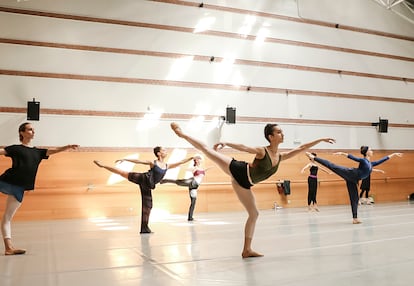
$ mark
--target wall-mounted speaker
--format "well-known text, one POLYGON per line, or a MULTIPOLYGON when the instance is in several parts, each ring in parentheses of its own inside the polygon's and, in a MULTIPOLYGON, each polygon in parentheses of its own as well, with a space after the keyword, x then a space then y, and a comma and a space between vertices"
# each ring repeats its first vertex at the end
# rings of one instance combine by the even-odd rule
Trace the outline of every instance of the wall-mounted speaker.
POLYGON ((39 121, 40 115, 40 102, 34 101, 28 101, 27 106, 27 120, 39 121))
POLYGON ((380 119, 379 121, 378 128, 378 132, 383 133, 387 133, 388 131, 388 120, 386 119, 380 119))
POLYGON ((236 108, 232 107, 227 107, 226 110, 226 123, 231 124, 235 124, 236 122, 236 108))

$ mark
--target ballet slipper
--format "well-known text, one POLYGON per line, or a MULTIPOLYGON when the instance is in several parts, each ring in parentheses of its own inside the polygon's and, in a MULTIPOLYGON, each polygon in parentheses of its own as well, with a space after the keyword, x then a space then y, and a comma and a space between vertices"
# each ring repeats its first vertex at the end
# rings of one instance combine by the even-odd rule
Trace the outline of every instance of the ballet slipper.
POLYGON ((243 251, 242 256, 242 258, 259 257, 263 257, 265 255, 261 254, 260 254, 251 250, 249 251, 243 251))
POLYGON ((360 224, 363 222, 358 219, 353 219, 353 224, 360 224))
POLYGON ((177 136, 182 137, 183 134, 181 129, 179 125, 177 123, 173 122, 170 125, 171 129, 175 132, 177 136))
POLYGON ((26 250, 22 249, 13 249, 15 248, 11 249, 5 251, 5 255, 21 255, 26 253, 26 250))

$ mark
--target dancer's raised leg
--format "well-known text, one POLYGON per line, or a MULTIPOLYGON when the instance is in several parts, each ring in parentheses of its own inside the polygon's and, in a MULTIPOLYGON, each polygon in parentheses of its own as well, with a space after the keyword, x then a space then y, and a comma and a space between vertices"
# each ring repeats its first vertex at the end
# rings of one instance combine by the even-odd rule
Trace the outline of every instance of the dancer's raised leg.
POLYGON ((128 179, 128 176, 129 172, 125 171, 109 166, 104 165, 99 162, 100 161, 95 160, 93 161, 98 167, 106 169, 111 172, 119 175, 127 179, 128 179))
POLYGON ((348 181, 358 182, 358 180, 357 173, 355 168, 350 168, 338 165, 335 164, 327 160, 318 157, 308 152, 305 153, 312 162, 317 162, 326 167, 332 171, 339 176, 348 181))
POLYGON ((175 184, 179 186, 181 186, 188 187, 191 183, 193 179, 194 178, 189 178, 187 179, 176 179, 178 180, 170 179, 163 179, 159 182, 162 184, 169 183, 175 184))
POLYGON ((212 148, 210 148, 202 142, 201 141, 186 134, 185 134, 177 123, 174 122, 170 124, 172 129, 176 134, 176 135, 184 139, 191 144, 195 148, 199 150, 204 153, 207 157, 219 166, 226 174, 231 175, 229 168, 230 163, 232 159, 232 158, 229 157, 220 153, 212 148))

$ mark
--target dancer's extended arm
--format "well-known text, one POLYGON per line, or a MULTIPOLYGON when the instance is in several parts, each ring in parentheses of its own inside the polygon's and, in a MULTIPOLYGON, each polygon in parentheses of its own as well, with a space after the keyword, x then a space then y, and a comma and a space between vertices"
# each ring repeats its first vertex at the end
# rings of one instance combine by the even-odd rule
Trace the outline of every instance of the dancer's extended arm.
POLYGON ((313 164, 309 163, 303 167, 301 171, 301 173, 304 173, 304 171, 312 166, 312 165, 313 164))
POLYGON ((373 168, 372 171, 375 172, 383 173, 384 175, 385 171, 384 170, 378 169, 373 168))
POLYGON ((395 156, 402 157, 403 155, 403 153, 400 153, 396 152, 398 153, 393 153, 387 156, 390 158, 390 159, 395 156))
POLYGON ((52 148, 48 149, 46 155, 48 156, 61 152, 71 149, 74 150, 80 147, 78 146, 80 145, 73 144, 69 144, 71 145, 67 145, 60 147, 56 148, 52 148))
POLYGON ((331 171, 327 169, 322 167, 323 166, 319 166, 319 169, 324 172, 328 174, 333 174, 333 172, 331 172, 331 171))
POLYGON ((114 162, 116 163, 120 163, 126 161, 126 162, 130 162, 136 164, 150 165, 152 168, 153 163, 154 164, 152 161, 146 160, 130 159, 129 159, 119 159, 114 162))
POLYGON ((194 159, 194 157, 191 157, 187 158, 175 163, 172 163, 168 164, 168 169, 177 167, 181 165, 194 159))
POLYGON ((401 157, 404 155, 401 153, 393 153, 380 159, 376 161, 371 162, 372 166, 376 166, 379 165, 395 156, 401 157))
POLYGON ((365 158, 357 157, 349 153, 341 152, 337 152, 333 154, 336 155, 341 155, 346 157, 354 161, 359 162, 363 161, 364 159, 365 158))
POLYGON ((265 153, 265 151, 263 147, 253 147, 247 146, 243 144, 234 143, 224 142, 218 142, 220 143, 216 143, 213 148, 216 150, 218 150, 222 149, 226 146, 241 151, 252 154, 254 154, 258 157, 264 157, 265 153))
POLYGON ((296 148, 291 150, 287 152, 282 152, 281 155, 282 155, 281 159, 284 160, 288 159, 312 147, 317 144, 322 142, 326 142, 331 144, 335 143, 335 139, 331 138, 322 138, 315 140, 301 145, 296 148))

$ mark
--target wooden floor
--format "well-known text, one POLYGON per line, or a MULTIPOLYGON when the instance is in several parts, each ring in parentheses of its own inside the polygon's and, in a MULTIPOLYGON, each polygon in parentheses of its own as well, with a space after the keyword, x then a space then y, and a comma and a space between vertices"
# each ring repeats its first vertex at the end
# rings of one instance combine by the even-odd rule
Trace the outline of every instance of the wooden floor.
POLYGON ((261 211, 254 241, 254 249, 266 255, 262 258, 242 259, 241 254, 244 221, 246 216, 245 212, 219 213, 197 213, 193 223, 186 222, 186 215, 170 215, 155 211, 150 225, 155 233, 144 235, 138 234, 138 217, 124 217, 45 221, 16 222, 13 226, 15 245, 27 248, 27 254, 20 256, 0 256, 0 276, 1 286, 29 285, 34 286, 65 286, 164 285, 316 285, 320 286, 343 285, 367 285, 384 286, 413 285, 414 249, 414 205, 407 202, 388 204, 380 204, 360 207, 360 217, 364 222, 360 225, 352 225, 350 206, 339 206, 321 207, 319 213, 306 211, 304 207, 261 211))

